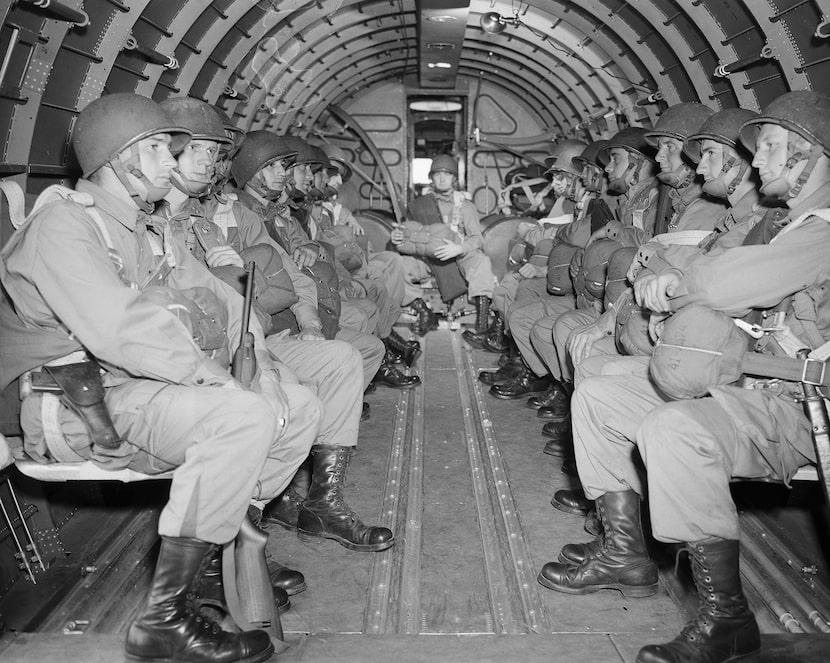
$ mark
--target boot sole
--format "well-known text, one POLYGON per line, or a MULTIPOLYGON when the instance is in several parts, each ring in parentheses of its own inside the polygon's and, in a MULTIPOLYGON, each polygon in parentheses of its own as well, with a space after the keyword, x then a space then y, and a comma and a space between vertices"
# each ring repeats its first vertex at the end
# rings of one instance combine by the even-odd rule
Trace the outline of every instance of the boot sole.
POLYGON ((554 422, 559 423, 566 420, 569 414, 550 414, 541 411, 540 407, 537 411, 537 418, 542 419, 549 422, 554 422))
MULTIPOLYGON (((268 649, 248 657, 235 659, 234 663, 263 663, 272 657, 275 651, 273 644, 270 644, 268 649)), ((129 660, 150 663, 163 663, 181 661, 181 657, 144 657, 126 652, 124 657, 129 660)))
POLYGON ((260 524, 261 526, 265 526, 276 525, 288 530, 297 530, 297 523, 291 524, 287 522, 278 520, 271 518, 267 518, 263 517, 260 524))
MULTIPOLYGON (((759 648, 751 652, 736 655, 724 660, 723 663, 730 663, 741 660, 758 655, 761 651, 761 647, 757 647, 759 648)), ((645 663, 643 659, 638 655, 637 660, 636 658, 635 663, 645 663)))
POLYGON ((324 542, 324 539, 330 539, 335 541, 344 547, 350 550, 362 552, 377 552, 385 550, 391 547, 396 543, 394 537, 388 541, 378 544, 357 544, 337 535, 329 533, 318 533, 310 532, 298 529, 298 537, 301 541, 314 544, 320 544, 324 542))
POLYGON ((644 598, 652 596, 657 593, 658 588, 658 584, 639 586, 633 586, 623 585, 619 583, 610 583, 598 585, 592 585, 576 588, 558 585, 554 583, 540 574, 537 578, 538 583, 547 588, 564 593, 575 595, 584 595, 594 593, 603 590, 614 590, 619 591, 625 598, 644 598))
POLYGON ((507 395, 491 392, 490 391, 491 395, 497 398, 504 400, 516 400, 526 396, 531 395, 537 393, 541 393, 546 389, 539 389, 541 390, 529 391, 513 395, 507 395))
POLYGON ((422 382, 419 382, 408 385, 391 385, 384 382, 378 382, 377 384, 388 387, 394 389, 402 390, 407 389, 411 389, 416 387, 421 386, 422 382))
POLYGON ((583 509, 579 509, 574 507, 570 507, 552 500, 551 505, 558 510, 567 513, 575 515, 586 516, 591 510, 591 508, 583 509))

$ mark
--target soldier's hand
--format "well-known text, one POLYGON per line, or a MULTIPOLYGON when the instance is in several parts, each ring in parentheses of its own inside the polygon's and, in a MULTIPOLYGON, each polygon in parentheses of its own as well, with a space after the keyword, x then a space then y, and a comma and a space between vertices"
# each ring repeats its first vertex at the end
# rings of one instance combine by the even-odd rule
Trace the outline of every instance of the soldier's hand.
POLYGON ((306 246, 301 246, 294 250, 292 257, 295 263, 298 267, 300 269, 313 266, 316 261, 318 256, 318 252, 314 247, 306 246))
POLYGON ((235 266, 240 268, 244 268, 244 262, 239 254, 231 246, 226 245, 222 246, 216 246, 206 250, 205 259, 210 268, 229 266, 235 266))
POLYGON ((518 269, 518 273, 524 278, 528 279, 541 277, 546 275, 547 271, 547 267, 538 266, 530 263, 526 263, 518 269))
POLYGON ((671 312, 670 300, 676 293, 682 280, 678 271, 670 270, 659 274, 642 278, 635 283, 635 299, 640 306, 656 313, 666 313, 671 312))
POLYGON ((463 246, 459 244, 446 239, 443 239, 445 245, 440 247, 435 250, 434 254, 436 258, 442 261, 446 261, 456 257, 463 253, 463 246))
POLYGON ((572 363, 575 367, 590 355, 595 342, 607 336, 603 330, 592 324, 575 330, 570 335, 567 342, 567 348, 571 357, 572 363))
POLYGON ((652 313, 649 318, 648 330, 650 338, 656 343, 661 336, 664 324, 670 315, 666 313, 652 313))
POLYGON ((306 327, 299 332, 298 339, 302 341, 321 341, 326 340, 325 336, 322 334, 322 330, 320 328, 312 327, 306 327))
POLYGON ((365 231, 361 224, 353 217, 348 220, 346 224, 350 227, 356 236, 360 236, 365 235, 365 231))
POLYGON ((396 246, 404 242, 404 235, 403 231, 398 227, 400 226, 395 225, 394 229, 391 231, 390 238, 391 243, 396 246))

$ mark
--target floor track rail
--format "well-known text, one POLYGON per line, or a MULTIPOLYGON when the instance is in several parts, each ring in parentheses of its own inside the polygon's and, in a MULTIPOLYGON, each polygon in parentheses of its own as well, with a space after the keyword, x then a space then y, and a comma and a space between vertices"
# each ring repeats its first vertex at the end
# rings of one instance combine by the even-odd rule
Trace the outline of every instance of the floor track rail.
MULTIPOLYGON (((387 551, 373 555, 364 624, 364 634, 418 634, 420 629, 420 587, 423 499, 424 407, 424 386, 415 389, 403 390, 398 399, 393 440, 386 472, 386 490, 382 504, 379 524, 390 528, 396 534, 397 544, 387 551)), ((424 375, 424 353, 415 367, 417 373, 424 375)))
POLYGON ((461 344, 458 333, 450 335, 458 375, 465 429, 465 437, 479 519, 495 634, 548 633, 551 629, 548 616, 538 591, 533 566, 500 448, 484 398, 476 377, 476 369, 471 350, 461 344))

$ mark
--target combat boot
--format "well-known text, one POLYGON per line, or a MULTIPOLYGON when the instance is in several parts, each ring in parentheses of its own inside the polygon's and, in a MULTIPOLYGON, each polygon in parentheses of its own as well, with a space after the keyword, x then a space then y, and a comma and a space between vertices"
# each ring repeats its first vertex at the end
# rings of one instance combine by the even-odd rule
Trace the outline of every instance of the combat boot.
POLYGON ((400 358, 397 361, 403 362, 407 367, 411 367, 421 351, 420 343, 416 342, 406 341, 396 333, 392 332, 386 339, 383 339, 388 351, 394 353, 395 357, 400 358))
POLYGON ((551 421, 545 424, 542 429, 542 436, 549 438, 546 443, 543 452, 548 455, 565 458, 573 457, 573 446, 571 424, 570 417, 560 421, 551 421))
POLYGON ((579 565, 555 562, 545 564, 538 577, 538 581, 545 587, 570 594, 588 594, 604 589, 615 589, 625 596, 634 598, 652 596, 657 590, 657 566, 648 556, 640 518, 641 505, 639 497, 635 491, 607 492, 595 501, 603 526, 603 546, 594 554, 589 556, 579 565))
POLYGON ((523 371, 515 378, 507 382, 499 384, 495 384, 490 388, 489 393, 494 396, 501 399, 510 400, 516 399, 528 394, 545 391, 551 385, 551 379, 550 375, 540 376, 535 375, 530 369, 525 366, 523 371))
POLYGON ((438 320, 437 316, 420 297, 414 300, 411 304, 417 315, 417 321, 413 324, 412 328, 415 333, 420 336, 425 336, 428 332, 438 328, 438 320))
POLYGON ((561 511, 572 514, 585 516, 593 508, 594 502, 586 498, 581 488, 574 490, 560 490, 556 491, 551 501, 551 505, 561 511))
POLYGON ((372 383, 378 385, 385 385, 397 389, 409 389, 417 386, 421 384, 421 380, 419 376, 415 375, 406 375, 396 368, 393 364, 393 359, 387 351, 376 374, 372 379, 372 383))
MULTIPOLYGON (((489 315, 491 300, 488 296, 480 295, 475 297, 476 303, 476 316, 475 325, 473 330, 466 330, 461 334, 464 340, 474 347, 481 348, 491 329, 489 325, 489 315)), ((501 317, 496 312, 496 318, 501 317)))
POLYGON ((302 505, 309 488, 311 479, 311 461, 309 456, 300 466, 288 486, 281 495, 273 500, 264 507, 260 516, 260 520, 256 525, 279 525, 288 529, 296 529, 299 510, 302 505))
POLYGON ((489 370, 483 370, 479 372, 478 379, 485 384, 490 385, 503 384, 517 378, 524 370, 524 365, 520 356, 515 356, 509 358, 506 362, 495 371, 489 370))
POLYGON ((711 538, 686 545, 691 557, 693 577, 698 593, 698 607, 696 616, 673 641, 658 645, 647 645, 638 652, 637 663, 689 663, 701 661, 708 663, 723 663, 740 659, 760 651, 761 643, 758 625, 742 591, 739 568, 739 541, 711 538))
POLYGON ((223 630, 215 623, 198 612, 193 589, 216 546, 196 539, 163 536, 152 584, 143 604, 127 632, 125 647, 128 658, 141 661, 176 661, 184 663, 259 663, 268 659, 275 652, 269 634, 262 630, 233 633, 223 630))
POLYGON ((331 538, 350 550, 371 552, 385 550, 395 543, 393 532, 384 527, 364 525, 358 516, 346 503, 343 493, 345 485, 348 462, 353 450, 349 447, 314 445, 312 449, 313 466, 312 481, 308 496, 300 510, 298 521, 298 529, 301 539, 312 541, 316 538, 331 538))

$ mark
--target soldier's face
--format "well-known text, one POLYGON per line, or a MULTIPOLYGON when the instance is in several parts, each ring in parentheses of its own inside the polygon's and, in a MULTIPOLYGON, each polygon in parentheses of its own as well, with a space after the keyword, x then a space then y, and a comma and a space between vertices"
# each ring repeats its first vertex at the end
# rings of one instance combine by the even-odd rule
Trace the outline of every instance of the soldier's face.
POLYGON ((275 192, 281 192, 285 189, 286 174, 285 161, 280 159, 266 166, 259 171, 262 177, 264 187, 275 192))
POLYGON ((342 177, 339 172, 335 172, 334 174, 329 177, 326 184, 333 189, 339 191, 340 187, 341 187, 343 182, 342 177))
POLYGON ((570 174, 563 171, 556 170, 553 173, 552 181, 554 194, 558 197, 565 195, 572 183, 572 177, 570 174))
POLYGON ((195 139, 190 142, 178 156, 178 171, 184 179, 198 186, 204 185, 205 189, 209 186, 214 176, 215 166, 219 150, 219 142, 200 139, 195 139))
MULTIPOLYGON (((162 199, 171 188, 171 181, 172 171, 176 164, 176 160, 170 152, 171 138, 169 134, 160 133, 141 140, 137 144, 141 171, 153 187, 163 192, 160 196, 154 193, 152 202, 162 199)), ((150 195, 143 181, 129 174, 135 187, 141 193, 150 195)))
POLYGON ((628 151, 620 148, 612 148, 609 152, 609 162, 605 169, 610 179, 615 179, 623 176, 629 164, 629 155, 628 151))
POLYGON ((683 164, 682 153, 683 141, 674 138, 663 136, 658 137, 658 151, 655 158, 661 169, 661 171, 667 173, 677 171, 683 164))
MULTIPOLYGON (((774 124, 762 124, 756 140, 756 151, 751 165, 758 170, 762 183, 766 183, 780 177, 784 170, 788 157, 789 131, 780 125, 774 124)), ((801 168, 796 163, 796 167, 800 173, 801 168)))
POLYGON ((701 140, 701 158, 696 171, 698 174, 702 175, 705 181, 710 181, 720 177, 725 159, 728 159, 727 147, 721 143, 709 139, 701 140))
POLYGON ((313 181, 313 174, 309 165, 307 164, 296 164, 291 169, 290 176, 294 183, 295 188, 303 193, 307 193, 313 181))
POLYGON ((441 193, 445 193, 452 190, 455 184, 455 174, 445 171, 432 172, 431 179, 434 191, 441 193))

